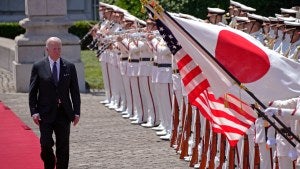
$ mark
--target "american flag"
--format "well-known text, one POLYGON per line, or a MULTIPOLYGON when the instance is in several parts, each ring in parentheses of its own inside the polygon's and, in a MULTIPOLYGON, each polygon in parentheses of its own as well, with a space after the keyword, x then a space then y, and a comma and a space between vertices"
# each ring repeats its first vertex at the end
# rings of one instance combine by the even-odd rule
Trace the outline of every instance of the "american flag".
POLYGON ((257 115, 250 106, 243 102, 238 98, 231 94, 227 94, 225 98, 219 97, 221 98, 216 99, 213 93, 211 92, 209 83, 207 79, 201 69, 185 51, 174 36, 170 30, 161 20, 157 19, 156 24, 159 32, 166 43, 170 49, 176 60, 183 83, 188 95, 189 102, 200 110, 201 114, 211 122, 213 131, 225 134, 231 146, 235 146, 240 138, 244 135, 254 122, 257 116, 257 115))

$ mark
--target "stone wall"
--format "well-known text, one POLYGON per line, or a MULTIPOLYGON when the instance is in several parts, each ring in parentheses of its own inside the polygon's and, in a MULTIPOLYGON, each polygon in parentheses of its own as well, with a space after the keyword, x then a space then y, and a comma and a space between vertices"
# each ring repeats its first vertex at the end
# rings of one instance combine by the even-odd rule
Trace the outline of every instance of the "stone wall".
POLYGON ((15 41, 11 39, 3 38, 0 37, 0 68, 4 69, 10 72, 14 71, 13 70, 12 63, 14 61, 15 57, 15 45, 16 45, 15 41))

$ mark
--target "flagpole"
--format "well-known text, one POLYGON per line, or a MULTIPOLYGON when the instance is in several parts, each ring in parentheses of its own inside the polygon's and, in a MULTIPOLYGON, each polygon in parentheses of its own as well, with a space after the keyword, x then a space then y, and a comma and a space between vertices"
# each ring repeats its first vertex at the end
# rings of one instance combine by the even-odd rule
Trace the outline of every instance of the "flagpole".
MULTIPOLYGON (((247 93, 264 109, 268 108, 250 91, 234 76, 211 54, 192 36, 179 24, 178 24, 176 20, 166 12, 160 7, 158 6, 154 7, 153 6, 154 10, 148 7, 149 4, 146 5, 144 4, 146 8, 147 8, 152 11, 156 15, 161 16, 160 13, 162 12, 173 21, 173 23, 186 33, 193 41, 195 43, 199 46, 200 46, 202 50, 206 52, 213 61, 224 71, 247 93), (159 11, 154 11, 155 9, 156 7, 156 10, 159 9, 159 11)), ((278 126, 272 121, 271 121, 269 117, 259 109, 256 107, 254 107, 258 114, 261 116, 271 124, 285 139, 294 147, 296 147, 295 143, 290 140, 283 132, 284 131, 280 130, 278 126)), ((298 143, 300 143, 300 139, 280 120, 274 115, 271 116, 283 127, 285 131, 298 141, 298 143)))
MULTIPOLYGON (((234 76, 212 55, 192 36, 179 24, 178 24, 176 20, 170 16, 167 12, 164 11, 164 15, 165 14, 178 26, 196 43, 201 47, 201 49, 205 51, 210 57, 212 59, 222 68, 222 70, 226 72, 242 89, 247 93, 264 109, 265 109, 268 107, 262 103, 254 94, 250 91, 234 76)), ((259 109, 256 106, 255 108, 259 115, 260 115, 272 125, 291 145, 295 147, 296 146, 294 142, 293 142, 276 126, 274 122, 270 120, 268 116, 259 109)), ((288 133, 300 143, 300 139, 279 119, 274 115, 271 116, 288 132, 288 133)))
MULTIPOLYGON (((250 91, 234 76, 212 55, 192 36, 179 24, 178 24, 176 20, 170 16, 167 12, 164 11, 164 15, 165 14, 178 26, 196 43, 201 47, 201 49, 205 51, 213 61, 219 65, 222 69, 224 71, 236 82, 239 86, 255 100, 263 109, 266 109, 268 107, 262 103, 254 94, 250 91)), ((295 147, 296 146, 294 142, 293 142, 276 126, 274 122, 270 120, 268 116, 259 109, 256 106, 255 108, 259 115, 260 115, 272 125, 291 145, 295 147)), ((274 115, 271 116, 294 138, 300 143, 300 139, 292 132, 290 130, 279 118, 274 115)))

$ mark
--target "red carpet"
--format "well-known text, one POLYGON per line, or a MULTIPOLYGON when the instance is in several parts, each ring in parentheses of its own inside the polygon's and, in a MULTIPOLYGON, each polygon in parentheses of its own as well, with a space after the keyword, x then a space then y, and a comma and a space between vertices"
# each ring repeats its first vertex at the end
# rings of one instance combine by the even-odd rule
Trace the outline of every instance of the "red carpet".
POLYGON ((40 152, 40 148, 39 139, 28 126, 21 121, 13 112, 0 101, 0 169, 43 169, 43 163, 39 156, 40 152))

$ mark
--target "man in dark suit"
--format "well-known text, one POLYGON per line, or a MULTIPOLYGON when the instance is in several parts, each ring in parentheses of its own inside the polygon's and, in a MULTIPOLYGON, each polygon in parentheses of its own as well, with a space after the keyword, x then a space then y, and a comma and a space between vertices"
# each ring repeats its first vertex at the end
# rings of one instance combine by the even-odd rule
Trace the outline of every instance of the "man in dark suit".
POLYGON ((79 122, 80 112, 80 94, 78 84, 76 69, 73 64, 60 57, 61 53, 62 43, 60 39, 56 37, 50 37, 46 42, 46 49, 49 56, 33 64, 30 81, 29 98, 29 104, 32 118, 35 123, 39 125, 40 131, 41 157, 44 162, 44 168, 47 169, 58 169, 67 169, 69 161, 69 147, 70 125, 73 121, 74 126, 79 122), (56 152, 55 155, 52 148, 54 145, 54 141, 52 135, 54 131, 56 142, 56 152))

